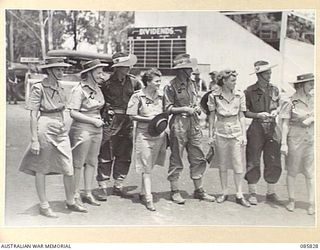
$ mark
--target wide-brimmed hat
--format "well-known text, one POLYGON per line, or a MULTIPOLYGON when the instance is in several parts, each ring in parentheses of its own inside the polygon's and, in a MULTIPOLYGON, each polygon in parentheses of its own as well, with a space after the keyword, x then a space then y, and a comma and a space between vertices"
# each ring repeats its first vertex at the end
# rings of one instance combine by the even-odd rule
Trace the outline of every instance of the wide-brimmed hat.
POLYGON ((47 57, 46 59, 45 57, 44 63, 43 65, 39 65, 38 67, 39 69, 43 69, 57 67, 69 67, 72 65, 64 62, 64 60, 67 58, 61 57, 47 57))
POLYGON ((218 73, 218 71, 212 71, 208 74, 211 75, 217 75, 218 73))
POLYGON ((258 61, 254 63, 254 70, 255 72, 249 74, 251 75, 260 73, 268 70, 272 68, 277 66, 276 64, 274 65, 270 65, 268 62, 264 61, 258 61))
POLYGON ((173 65, 172 69, 190 68, 192 68, 194 71, 197 67, 197 59, 193 58, 192 57, 191 59, 189 54, 180 54, 175 57, 173 61, 173 65))
POLYGON ((156 116, 149 122, 148 129, 148 133, 152 136, 154 137, 160 135, 166 128, 168 124, 168 117, 169 117, 168 113, 164 112, 156 116))
POLYGON ((132 54, 127 55, 123 53, 116 53, 113 57, 113 62, 114 64, 110 67, 131 67, 137 63, 137 59, 136 55, 132 54))
POLYGON ((306 74, 298 75, 297 78, 297 80, 293 82, 289 82, 292 84, 296 84, 299 83, 306 82, 314 80, 314 74, 312 73, 308 73, 306 74))
POLYGON ((81 75, 89 71, 99 67, 106 67, 110 65, 106 63, 100 63, 102 62, 98 59, 94 59, 96 60, 93 60, 86 62, 83 64, 82 65, 83 69, 80 73, 81 75))
POLYGON ((211 94, 213 90, 212 90, 208 92, 201 98, 200 102, 200 106, 203 111, 206 115, 209 115, 210 111, 209 112, 208 103, 207 105, 209 96, 211 94))

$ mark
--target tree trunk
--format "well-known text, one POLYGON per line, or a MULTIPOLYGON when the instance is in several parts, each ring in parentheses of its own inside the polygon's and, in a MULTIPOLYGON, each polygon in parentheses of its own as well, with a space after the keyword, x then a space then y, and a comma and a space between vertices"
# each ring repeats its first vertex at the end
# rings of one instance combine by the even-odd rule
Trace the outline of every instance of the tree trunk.
POLYGON ((46 52, 45 35, 45 30, 43 18, 43 12, 41 9, 39 12, 40 29, 41 33, 41 44, 42 58, 43 60, 46 56, 46 52))
POLYGON ((48 10, 48 46, 49 50, 53 50, 53 10, 48 10))
POLYGON ((104 35, 103 33, 104 41, 104 53, 112 53, 108 51, 109 35, 109 27, 110 13, 109 11, 105 11, 104 22, 104 35))
POLYGON ((9 45, 10 61, 13 62, 14 62, 14 45, 13 28, 13 17, 12 15, 8 15, 10 24, 9 25, 9 45))
POLYGON ((73 50, 76 50, 77 48, 77 42, 78 44, 77 39, 77 21, 78 11, 73 11, 73 25, 74 41, 74 45, 73 50))

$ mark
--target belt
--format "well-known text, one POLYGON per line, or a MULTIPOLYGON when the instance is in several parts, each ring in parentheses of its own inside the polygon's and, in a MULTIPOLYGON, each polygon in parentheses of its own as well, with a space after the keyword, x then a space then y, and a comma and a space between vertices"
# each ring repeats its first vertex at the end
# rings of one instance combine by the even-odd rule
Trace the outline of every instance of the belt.
POLYGON ((228 122, 234 122, 238 120, 238 115, 228 116, 223 116, 219 114, 217 114, 217 121, 228 122))
POLYGON ((266 123, 275 123, 275 118, 269 118, 263 119, 259 118, 255 118, 254 117, 253 122, 266 123))
POLYGON ((116 114, 126 114, 126 110, 122 109, 113 109, 112 111, 116 114))

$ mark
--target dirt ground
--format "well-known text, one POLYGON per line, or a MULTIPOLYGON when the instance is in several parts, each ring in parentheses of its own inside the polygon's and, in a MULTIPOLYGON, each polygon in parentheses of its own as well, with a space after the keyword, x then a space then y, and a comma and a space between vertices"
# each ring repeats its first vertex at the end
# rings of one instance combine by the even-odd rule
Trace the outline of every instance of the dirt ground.
MULTIPOLYGON (((78 225, 82 226, 93 225, 99 226, 120 225, 210 225, 215 226, 219 225, 232 226, 266 226, 313 227, 315 223, 315 216, 307 215, 306 191, 304 177, 300 175, 297 179, 296 197, 297 203, 295 212, 288 212, 283 205, 278 206, 265 202, 266 183, 261 179, 258 186, 259 202, 258 206, 246 208, 235 203, 235 196, 231 195, 228 201, 222 204, 199 201, 193 198, 193 184, 189 177, 187 161, 185 156, 185 167, 181 180, 182 195, 187 199, 186 205, 178 205, 171 202, 169 195, 169 183, 166 179, 168 162, 169 150, 168 150, 166 166, 153 170, 153 191, 157 212, 149 212, 139 201, 138 196, 141 179, 132 167, 125 183, 127 191, 134 196, 130 198, 122 198, 111 195, 112 182, 110 182, 108 191, 110 195, 107 202, 103 202, 100 207, 88 206, 89 214, 70 212, 65 207, 65 195, 61 176, 47 176, 47 192, 50 203, 53 209, 60 217, 56 219, 48 219, 38 214, 38 201, 34 184, 34 177, 25 174, 18 171, 19 163, 30 140, 29 117, 29 112, 24 109, 24 102, 17 105, 7 105, 6 138, 6 175, 5 194, 6 198, 5 209, 5 220, 6 226, 74 226, 78 225)), ((221 190, 218 169, 207 169, 204 179, 204 187, 209 194, 218 195, 221 190)), ((284 205, 288 200, 285 180, 286 172, 284 170, 277 187, 277 192, 284 205)), ((235 194, 232 174, 230 170, 229 177, 230 194, 235 194)), ((244 182, 244 192, 247 193, 247 186, 244 182)), ((204 137, 204 146, 207 141, 204 137)), ((208 135, 206 130, 203 135, 208 135)))

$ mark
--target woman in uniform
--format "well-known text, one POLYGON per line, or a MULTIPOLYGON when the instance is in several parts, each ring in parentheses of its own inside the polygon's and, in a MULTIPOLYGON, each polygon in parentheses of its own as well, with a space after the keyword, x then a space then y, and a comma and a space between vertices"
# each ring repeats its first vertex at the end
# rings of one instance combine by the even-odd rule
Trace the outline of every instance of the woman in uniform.
POLYGON ((287 156, 286 158, 287 178, 287 185, 289 197, 289 202, 286 207, 289 211, 293 212, 295 208, 295 179, 297 174, 301 173, 305 176, 307 189, 309 206, 308 207, 308 214, 312 216, 315 212, 314 189, 314 114, 313 110, 314 106, 314 100, 312 92, 314 87, 314 74, 305 74, 297 76, 297 80, 293 83, 296 90, 295 94, 283 103, 280 112, 280 118, 282 118, 282 134, 281 153, 287 156))
MULTIPOLYGON (((161 72, 156 69, 151 69, 143 74, 142 79, 145 88, 134 93, 131 97, 128 104, 127 113, 129 115, 137 122, 136 129, 135 148, 135 152, 133 153, 137 172, 142 174, 142 181, 141 192, 139 196, 140 200, 145 203, 146 208, 151 211, 155 211, 151 189, 151 171, 155 165, 164 165, 166 145, 166 136, 165 132, 159 133, 150 131, 149 126, 152 119, 157 115, 162 114, 163 107, 162 96, 158 92, 161 81, 161 72)), ((166 119, 164 114, 164 119, 166 119)))
POLYGON ((217 75, 218 84, 221 88, 214 91, 209 95, 208 102, 208 108, 210 112, 209 119, 209 132, 210 144, 214 144, 216 153, 215 155, 216 159, 211 162, 219 168, 220 178, 222 189, 222 195, 217 198, 217 202, 221 203, 227 200, 228 196, 228 167, 234 170, 234 180, 236 188, 236 203, 246 207, 250 207, 250 204, 245 199, 242 192, 242 181, 244 173, 244 148, 246 144, 246 134, 244 113, 246 110, 245 96, 243 92, 235 89, 237 74, 235 70, 223 70, 217 75))
POLYGON ((24 156, 20 165, 20 171, 35 176, 35 183, 37 192, 40 202, 40 214, 48 217, 55 218, 59 216, 51 210, 46 194, 46 175, 57 174, 63 174, 63 179, 65 188, 67 209, 79 212, 86 212, 85 208, 75 202, 73 195, 73 175, 72 156, 69 138, 64 122, 63 112, 66 100, 64 91, 58 82, 62 77, 64 68, 72 65, 64 63, 64 58, 47 58, 44 65, 40 67, 48 76, 40 82, 36 83, 32 86, 30 96, 27 103, 27 107, 30 111, 31 142, 24 156))
POLYGON ((102 68, 109 65, 107 64, 103 64, 97 59, 88 62, 83 65, 84 70, 81 73, 81 82, 72 91, 70 100, 68 104, 68 109, 70 109, 70 114, 73 119, 69 134, 72 148, 74 172, 75 178, 75 197, 76 201, 80 202, 80 180, 82 168, 84 172, 84 190, 85 192, 82 197, 83 202, 96 206, 101 206, 95 199, 92 194, 92 184, 93 178, 98 161, 98 157, 102 136, 102 127, 104 123, 101 118, 100 114, 100 110, 104 105, 104 98, 99 86, 105 79, 105 73, 102 68))

